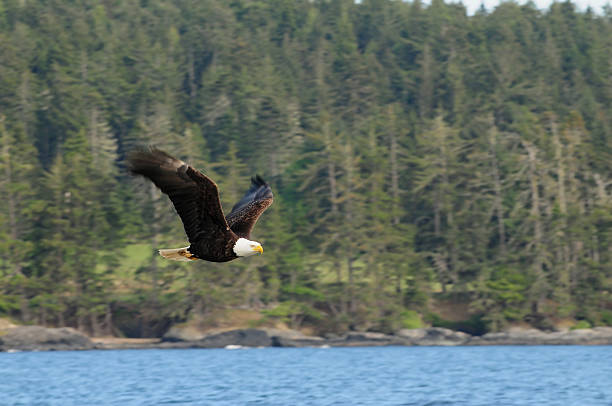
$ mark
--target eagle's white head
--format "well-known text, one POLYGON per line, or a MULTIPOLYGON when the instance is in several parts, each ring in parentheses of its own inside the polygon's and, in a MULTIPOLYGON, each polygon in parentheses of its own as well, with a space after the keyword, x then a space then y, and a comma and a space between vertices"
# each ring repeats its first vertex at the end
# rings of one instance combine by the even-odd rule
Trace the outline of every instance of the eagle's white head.
POLYGON ((263 252, 263 248, 259 242, 252 241, 245 238, 239 238, 235 244, 233 248, 234 253, 239 257, 243 257, 250 256, 257 254, 257 253, 262 254, 263 252))

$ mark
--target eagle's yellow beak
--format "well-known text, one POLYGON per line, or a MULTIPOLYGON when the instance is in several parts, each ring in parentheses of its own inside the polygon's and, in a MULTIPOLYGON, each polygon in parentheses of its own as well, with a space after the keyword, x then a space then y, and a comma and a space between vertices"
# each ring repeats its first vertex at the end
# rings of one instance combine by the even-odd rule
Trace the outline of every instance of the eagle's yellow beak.
POLYGON ((263 248, 260 244, 259 246, 253 247, 253 251, 258 252, 260 253, 258 254, 263 254, 263 248))

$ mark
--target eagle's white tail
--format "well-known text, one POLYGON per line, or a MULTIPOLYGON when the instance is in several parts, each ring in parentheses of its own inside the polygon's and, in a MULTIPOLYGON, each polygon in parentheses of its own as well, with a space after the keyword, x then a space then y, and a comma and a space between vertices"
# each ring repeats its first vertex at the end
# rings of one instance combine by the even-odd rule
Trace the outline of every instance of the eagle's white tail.
POLYGON ((167 259, 178 261, 185 261, 185 262, 199 259, 189 252, 188 247, 183 248, 171 249, 160 249, 159 254, 163 257, 167 259))

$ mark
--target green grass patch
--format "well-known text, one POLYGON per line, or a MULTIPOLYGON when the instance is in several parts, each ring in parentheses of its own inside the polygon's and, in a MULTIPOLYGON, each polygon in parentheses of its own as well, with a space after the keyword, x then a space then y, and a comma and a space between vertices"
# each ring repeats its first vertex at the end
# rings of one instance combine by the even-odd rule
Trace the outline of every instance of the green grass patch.
POLYGON ((570 328, 570 330, 584 329, 588 329, 592 327, 591 323, 589 321, 585 320, 579 320, 575 325, 570 328))
MULTIPOLYGON (((113 267, 112 271, 115 276, 121 279, 130 278, 138 268, 150 261, 151 256, 153 253, 153 249, 150 244, 131 244, 123 247, 117 252, 100 252, 101 257, 108 256, 115 256, 117 265, 113 267)), ((109 266, 102 261, 99 261, 97 265, 97 271, 102 272, 106 270, 109 266)))
POLYGON ((425 326, 424 325, 420 315, 416 311, 410 310, 406 310, 401 312, 401 322, 402 328, 411 329, 421 328, 425 326))

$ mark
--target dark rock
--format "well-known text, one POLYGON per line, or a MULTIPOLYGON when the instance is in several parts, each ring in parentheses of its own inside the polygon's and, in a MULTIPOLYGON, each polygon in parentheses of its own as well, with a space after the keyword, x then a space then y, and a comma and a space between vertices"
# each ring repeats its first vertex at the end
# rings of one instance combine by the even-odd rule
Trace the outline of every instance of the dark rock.
POLYGON ((208 335, 194 343, 198 348, 223 348, 227 346, 258 347, 267 347, 272 345, 272 341, 266 330, 254 329, 237 329, 215 334, 208 335))
POLYGON ((0 336, 0 351, 8 351, 12 350, 27 351, 69 350, 85 350, 94 348, 94 345, 88 337, 72 328, 47 328, 39 326, 21 326, 10 329, 6 334, 0 336))
POLYGON ((281 347, 318 347, 326 345, 326 340, 320 337, 312 336, 307 336, 298 331, 290 330, 266 329, 266 331, 271 338, 272 342, 272 346, 281 347))
POLYGON ((471 335, 465 333, 444 328, 434 327, 429 328, 409 329, 399 330, 395 335, 407 341, 406 345, 425 346, 453 346, 465 344, 471 337, 471 335))

